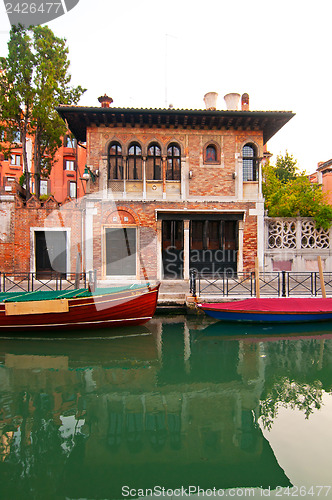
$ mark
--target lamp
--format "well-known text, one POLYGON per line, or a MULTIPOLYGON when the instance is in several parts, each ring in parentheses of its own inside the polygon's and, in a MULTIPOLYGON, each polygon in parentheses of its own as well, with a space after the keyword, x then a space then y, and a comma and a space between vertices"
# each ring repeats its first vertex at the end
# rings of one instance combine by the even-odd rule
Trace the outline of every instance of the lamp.
POLYGON ((86 165, 85 164, 85 168, 81 179, 87 181, 91 179, 94 184, 95 184, 97 175, 86 165))

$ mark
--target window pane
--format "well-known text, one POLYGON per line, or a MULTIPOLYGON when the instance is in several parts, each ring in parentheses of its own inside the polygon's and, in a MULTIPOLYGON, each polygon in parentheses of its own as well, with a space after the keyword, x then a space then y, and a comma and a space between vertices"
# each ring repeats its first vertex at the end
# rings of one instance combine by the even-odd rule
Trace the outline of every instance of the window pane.
POLYGON ((173 145, 168 148, 167 153, 167 164, 166 179, 169 180, 180 180, 180 168, 181 162, 180 149, 175 145, 173 145))
POLYGON ((252 146, 247 145, 243 147, 243 157, 254 157, 254 150, 252 146))
POLYGON ((112 180, 122 180, 124 174, 122 154, 122 150, 120 144, 115 143, 110 146, 108 160, 108 178, 112 180))
POLYGON ((11 157, 11 164, 13 165, 20 166, 20 156, 18 155, 12 154, 11 157))
POLYGON ((146 174, 147 180, 161 180, 162 176, 161 148, 156 144, 152 144, 148 149, 148 154, 146 166, 146 174))
POLYGON ((122 152, 120 144, 113 144, 112 146, 111 144, 110 150, 110 154, 113 155, 121 155, 122 152))
POLYGON ((68 136, 66 136, 65 141, 65 147, 70 148, 75 148, 75 139, 68 136))
POLYGON ((149 147, 148 154, 150 156, 161 156, 161 151, 160 147, 156 145, 153 145, 149 147))
POLYGON ((46 180, 41 180, 40 183, 40 195, 47 195, 48 193, 48 181, 46 180))
POLYGON ((69 196, 72 198, 76 198, 76 182, 70 182, 69 187, 69 196))
POLYGON ((70 160, 66 160, 66 165, 65 163, 66 169, 67 170, 74 171, 75 169, 75 165, 74 161, 70 160))
POLYGON ((243 154, 242 153, 243 159, 243 181, 256 181, 258 176, 257 174, 258 160, 257 160, 254 147, 250 145, 245 145, 242 150, 243 154))

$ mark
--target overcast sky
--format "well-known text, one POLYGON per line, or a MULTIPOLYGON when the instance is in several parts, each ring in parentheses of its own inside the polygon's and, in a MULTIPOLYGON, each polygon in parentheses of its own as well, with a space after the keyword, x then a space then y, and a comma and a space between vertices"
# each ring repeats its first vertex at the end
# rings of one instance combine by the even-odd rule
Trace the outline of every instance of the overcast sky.
MULTIPOLYGON (((315 171, 318 162, 332 158, 331 124, 332 109, 331 88, 331 36, 332 0, 308 0, 207 0, 200 2, 193 0, 80 0, 76 7, 63 16, 47 24, 56 35, 67 39, 73 84, 80 84, 88 89, 81 101, 81 105, 100 106, 96 98, 105 93, 112 97, 116 107, 143 107, 162 108, 171 103, 177 108, 204 108, 203 95, 211 90, 219 93, 218 109, 226 109, 223 97, 228 92, 250 93, 250 110, 294 111, 297 115, 267 144, 272 155, 284 154, 286 150, 296 158, 301 169, 311 172, 315 171)), ((0 8, 0 55, 6 55, 10 25, 2 2, 0 8)))

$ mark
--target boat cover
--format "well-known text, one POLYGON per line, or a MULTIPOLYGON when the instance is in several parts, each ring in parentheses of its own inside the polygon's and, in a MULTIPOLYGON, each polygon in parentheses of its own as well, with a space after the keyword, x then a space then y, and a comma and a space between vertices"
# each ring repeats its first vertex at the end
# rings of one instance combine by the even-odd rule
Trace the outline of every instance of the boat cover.
POLYGON ((47 290, 43 291, 39 290, 32 292, 0 292, 0 302, 17 302, 38 301, 62 299, 83 298, 110 294, 128 291, 134 291, 147 289, 148 285, 134 284, 132 285, 103 288, 96 288, 94 292, 87 289, 53 290, 47 290))
POLYGON ((254 298, 237 301, 218 303, 209 303, 199 304, 202 309, 221 311, 235 311, 276 312, 284 313, 323 312, 332 312, 332 298, 294 298, 254 298))

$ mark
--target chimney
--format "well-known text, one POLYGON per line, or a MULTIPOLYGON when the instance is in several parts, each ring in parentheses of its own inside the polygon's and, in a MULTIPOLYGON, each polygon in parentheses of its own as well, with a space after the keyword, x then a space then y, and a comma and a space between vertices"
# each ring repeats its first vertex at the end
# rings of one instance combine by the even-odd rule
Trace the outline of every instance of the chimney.
POLYGON ((216 106, 218 95, 218 93, 214 92, 209 92, 204 95, 204 99, 205 105, 207 110, 216 110, 216 106))
POLYGON ((240 98, 241 98, 240 94, 236 93, 228 93, 230 94, 226 94, 224 97, 226 104, 227 110, 234 111, 235 111, 239 110, 240 98))
POLYGON ((242 111, 249 111, 249 94, 245 93, 242 95, 241 102, 241 107, 242 111))
POLYGON ((113 102, 113 100, 112 98, 107 96, 105 92, 104 96, 100 96, 98 99, 98 100, 101 104, 101 107, 104 108, 109 108, 111 103, 113 102))

